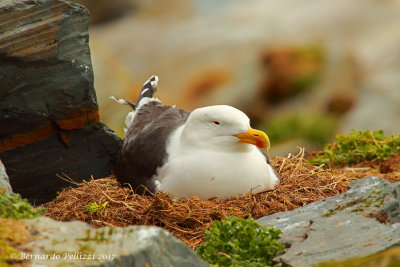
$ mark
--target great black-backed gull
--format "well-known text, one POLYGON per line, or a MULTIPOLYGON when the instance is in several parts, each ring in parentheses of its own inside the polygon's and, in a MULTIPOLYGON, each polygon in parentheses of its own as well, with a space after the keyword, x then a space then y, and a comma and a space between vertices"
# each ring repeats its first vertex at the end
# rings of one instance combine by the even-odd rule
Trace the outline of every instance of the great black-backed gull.
POLYGON ((158 76, 152 76, 143 86, 136 105, 122 99, 111 98, 120 103, 131 106, 134 110, 127 116, 126 123, 128 127, 118 156, 115 174, 120 183, 129 183, 137 192, 142 193, 145 187, 151 192, 160 191, 170 193, 177 197, 189 197, 196 196, 203 199, 214 197, 224 199, 244 193, 251 192, 255 193, 272 189, 280 180, 279 176, 271 165, 265 152, 270 146, 268 137, 264 132, 250 128, 250 119, 241 111, 233 107, 225 105, 207 106, 188 112, 174 106, 165 105, 153 96, 157 88, 158 76))

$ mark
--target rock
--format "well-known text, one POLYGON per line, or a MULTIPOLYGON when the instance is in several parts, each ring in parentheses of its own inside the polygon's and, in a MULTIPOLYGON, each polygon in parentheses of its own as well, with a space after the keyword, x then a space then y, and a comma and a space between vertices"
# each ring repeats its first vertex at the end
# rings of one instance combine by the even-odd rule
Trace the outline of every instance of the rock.
POLYGON ((12 192, 11 186, 10 185, 8 176, 6 172, 6 170, 1 160, 0 161, 0 190, 3 189, 7 192, 12 192))
POLYGON ((31 258, 30 265, 35 266, 59 266, 63 265, 74 266, 100 266, 104 267, 119 266, 150 266, 155 267, 160 266, 210 266, 204 262, 188 247, 182 242, 178 240, 165 231, 160 228, 144 226, 132 226, 123 228, 117 227, 107 227, 94 229, 85 223, 76 221, 72 222, 58 222, 46 217, 38 218, 24 221, 28 227, 32 237, 33 242, 21 246, 18 250, 26 252, 21 252, 18 259, 31 258), (35 255, 41 256, 35 259, 35 255))
POLYGON ((99 178, 109 175, 118 151, 119 141, 115 135, 108 127, 100 123, 88 125, 80 129, 72 130, 65 132, 65 136, 69 141, 70 147, 65 146, 61 141, 59 136, 54 135, 42 140, 23 146, 18 147, 1 153, 4 157, 14 192, 20 193, 24 197, 37 204, 46 202, 54 198, 59 190, 72 184, 66 180, 70 178, 74 181, 81 181, 82 179, 99 178))
POLYGON ((88 43, 88 29, 89 15, 86 9, 76 4, 60 0, 40 0, 34 1, 24 0, 10 1, 1 1, 0 8, 0 21, 2 21, 2 29, 0 33, 0 50, 1 56, 0 79, 2 86, 0 93, 0 107, 1 111, 0 124, 8 127, 0 127, 0 137, 8 143, 2 145, 2 150, 11 146, 9 138, 36 130, 53 123, 54 127, 66 130, 77 128, 85 124, 98 121, 98 107, 93 86, 93 76, 88 43))
POLYGON ((0 217, 0 266, 6 267, 10 266, 10 259, 19 252, 14 248, 20 245, 28 243, 31 239, 30 231, 29 232, 25 223, 20 220, 13 219, 0 217))
POLYGON ((367 267, 377 267, 375 266, 383 267, 387 267, 400 266, 400 257, 399 259, 400 251, 400 247, 397 246, 388 250, 371 255, 364 257, 354 258, 342 261, 331 261, 322 263, 317 265, 317 267, 354 267, 358 266, 367 267))
POLYGON ((367 255, 382 251, 400 244, 400 183, 391 183, 376 177, 368 177, 352 182, 349 186, 349 190, 345 193, 318 201, 301 208, 291 211, 278 213, 261 218, 257 221, 263 225, 271 225, 282 230, 280 241, 291 246, 277 259, 291 266, 308 266, 330 260, 339 260, 367 255))
POLYGON ((0 157, 7 169, 14 191, 31 200, 40 203, 50 200, 66 183, 56 176, 66 174, 76 182, 94 175, 95 178, 109 175, 121 141, 115 134, 99 121, 99 114, 95 91, 93 85, 93 74, 88 43, 88 32, 89 14, 85 8, 71 2, 60 0, 8 0, 0 2, 0 19, 2 26, 0 33, 0 106, 0 157))

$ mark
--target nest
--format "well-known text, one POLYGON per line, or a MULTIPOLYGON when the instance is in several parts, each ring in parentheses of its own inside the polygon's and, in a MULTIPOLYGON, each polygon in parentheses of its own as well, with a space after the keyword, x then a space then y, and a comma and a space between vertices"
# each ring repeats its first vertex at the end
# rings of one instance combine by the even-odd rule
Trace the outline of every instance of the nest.
POLYGON ((77 186, 65 189, 59 194, 57 198, 44 205, 47 209, 44 214, 56 220, 65 221, 80 220, 88 223, 95 227, 109 226, 152 225, 161 227, 191 247, 196 248, 204 242, 204 231, 210 228, 213 221, 222 219, 229 215, 241 217, 247 217, 249 213, 255 219, 278 212, 292 210, 318 200, 345 192, 350 181, 356 178, 345 175, 343 171, 325 169, 305 163, 304 150, 300 148, 300 152, 296 155, 289 154, 288 157, 275 157, 271 162, 280 175, 282 180, 280 184, 276 186, 274 190, 255 194, 249 193, 226 200, 202 200, 196 197, 184 199, 177 199, 168 194, 160 193, 150 196, 144 196, 136 194, 129 188, 121 187, 114 177, 85 181, 77 186), (99 205, 107 203, 104 208, 92 214, 88 212, 86 205, 95 202, 99 205))

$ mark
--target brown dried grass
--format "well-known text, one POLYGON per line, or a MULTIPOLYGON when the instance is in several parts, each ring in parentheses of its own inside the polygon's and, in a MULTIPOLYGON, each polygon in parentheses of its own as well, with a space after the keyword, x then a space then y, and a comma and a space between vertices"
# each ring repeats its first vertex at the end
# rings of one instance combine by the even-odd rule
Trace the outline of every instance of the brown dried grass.
POLYGON ((213 221, 222 219, 228 215, 234 215, 240 217, 245 217, 250 213, 254 219, 275 213, 294 209, 324 198, 342 193, 347 190, 347 185, 354 179, 337 170, 327 170, 320 167, 310 165, 305 163, 304 150, 300 148, 300 152, 296 155, 289 154, 287 158, 275 157, 272 163, 281 176, 282 181, 274 190, 255 194, 248 193, 228 200, 202 200, 196 197, 185 199, 175 199, 168 194, 160 193, 150 196, 135 195, 130 188, 121 187, 116 180, 112 177, 84 182, 75 187, 64 189, 56 199, 46 204, 46 209, 45 215, 60 221, 80 220, 88 223, 95 227, 109 226, 154 225, 161 227, 168 231, 194 249, 204 242, 204 231, 210 227, 213 221), (86 208, 87 204, 95 202, 100 205, 108 201, 106 208, 98 213, 90 214, 86 208))

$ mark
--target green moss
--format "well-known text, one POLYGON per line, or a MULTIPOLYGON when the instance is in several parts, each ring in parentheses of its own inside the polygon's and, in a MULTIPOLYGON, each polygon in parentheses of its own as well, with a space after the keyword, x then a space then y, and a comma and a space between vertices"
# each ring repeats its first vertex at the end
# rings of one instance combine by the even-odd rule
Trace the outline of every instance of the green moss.
POLYGON ((115 232, 113 231, 111 231, 111 235, 110 234, 109 235, 110 231, 106 231, 106 229, 104 228, 101 228, 97 229, 92 229, 94 230, 88 229, 86 232, 86 236, 83 238, 76 239, 79 241, 87 241, 104 242, 108 242, 112 234, 115 232))
POLYGON ((30 204, 26 199, 22 199, 20 195, 15 193, 2 192, 0 195, 0 217, 6 218, 23 219, 28 219, 37 217, 41 216, 44 211, 44 208, 33 208, 30 204))
POLYGON ((371 195, 365 198, 363 198, 340 205, 332 209, 331 209, 326 213, 321 216, 325 217, 329 217, 346 208, 352 206, 359 205, 350 211, 352 212, 360 212, 364 211, 364 208, 373 206, 374 207, 380 208, 384 205, 384 201, 386 196, 387 195, 382 192, 382 190, 373 190, 371 195))
POLYGON ((318 264, 316 267, 357 267, 361 266, 366 267, 373 267, 377 266, 384 267, 400 266, 400 257, 399 259, 400 251, 400 247, 396 247, 383 252, 381 252, 376 254, 363 257, 359 257, 351 259, 340 261, 332 261, 318 264))
POLYGON ((352 130, 349 135, 336 135, 336 142, 331 144, 327 144, 323 150, 308 160, 309 163, 316 164, 324 164, 332 166, 337 165, 349 165, 358 163, 364 161, 370 161, 374 160, 380 162, 387 159, 387 158, 396 154, 400 149, 400 134, 394 134, 388 137, 384 136, 383 130, 373 131, 362 131, 352 130))
POLYGON ((322 215, 322 217, 329 217, 335 214, 339 211, 343 209, 343 208, 337 208, 333 209, 330 209, 329 211, 322 215))
POLYGON ((19 253, 19 252, 4 241, 0 240, 0 267, 3 267, 10 266, 9 264, 11 256, 12 255, 18 255, 19 253))
POLYGON ((276 241, 281 233, 281 231, 270 227, 263 227, 250 217, 249 219, 238 218, 233 216, 227 216, 225 220, 221 221, 214 221, 209 231, 205 231, 205 243, 195 251, 206 261, 217 266, 273 266, 274 264, 272 260, 278 253, 284 251, 284 245, 276 241))
POLYGON ((358 207, 356 208, 351 210, 351 212, 360 212, 364 210, 362 207, 358 207))
POLYGON ((337 122, 336 117, 318 114, 304 114, 292 113, 279 116, 273 119, 273 120, 263 127, 267 133, 272 143, 274 143, 296 138, 302 138, 313 144, 319 145, 321 146, 332 138, 337 122))
POLYGON ((113 227, 109 227, 108 232, 108 236, 110 236, 114 234, 115 230, 115 228, 113 227))
POLYGON ((23 221, 19 221, 14 219, 0 218, 0 266, 7 266, 13 262, 11 258, 12 255, 19 255, 19 250, 18 252, 17 247, 30 241, 31 236, 26 226, 23 221))
POLYGON ((93 254, 95 253, 95 249, 88 244, 83 244, 79 243, 78 246, 79 246, 79 250, 78 251, 84 254, 93 254))

